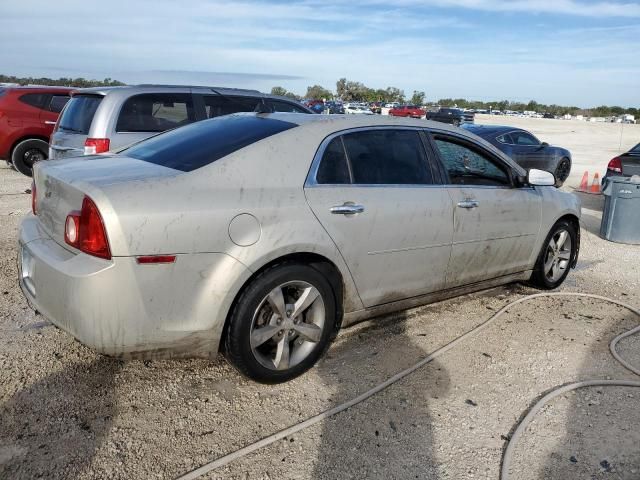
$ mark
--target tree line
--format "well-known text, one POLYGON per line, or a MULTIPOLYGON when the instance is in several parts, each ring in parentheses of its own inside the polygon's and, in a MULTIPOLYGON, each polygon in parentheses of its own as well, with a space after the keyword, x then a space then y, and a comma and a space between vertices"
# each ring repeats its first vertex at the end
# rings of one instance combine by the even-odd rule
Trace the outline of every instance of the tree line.
POLYGON ((444 98, 431 102, 426 102, 426 96, 424 91, 414 91, 411 97, 407 97, 402 89, 390 86, 385 89, 375 89, 367 87, 363 83, 340 78, 336 83, 335 92, 318 85, 309 86, 304 96, 299 96, 279 86, 272 88, 271 93, 299 100, 306 99, 316 99, 370 102, 381 102, 388 103, 392 102, 407 103, 418 105, 434 105, 482 110, 517 111, 535 111, 541 113, 549 113, 555 115, 562 115, 566 114, 605 117, 629 114, 639 117, 640 113, 640 108, 602 105, 592 108, 552 104, 543 104, 532 100, 526 103, 506 100, 485 101, 469 100, 462 98, 444 98))
MULTIPOLYGON (((373 89, 360 82, 340 78, 336 83, 335 92, 316 84, 308 87, 304 96, 300 96, 280 86, 271 88, 271 94, 283 96, 297 100, 308 99, 338 99, 343 101, 380 102, 386 103, 395 102, 422 105, 427 104, 440 106, 492 110, 532 111, 550 113, 554 115, 562 115, 566 114, 605 117, 629 114, 640 117, 640 108, 603 105, 587 109, 575 106, 566 106, 554 104, 542 104, 532 100, 527 103, 505 100, 485 101, 469 100, 462 98, 444 98, 431 102, 426 102, 426 96, 424 91, 414 91, 411 96, 407 97, 402 89, 390 86, 385 89, 373 89)), ((64 77, 56 79, 45 77, 23 77, 9 76, 0 74, 0 83, 13 83, 21 85, 40 85, 63 86, 82 88, 100 86, 122 86, 127 84, 120 81, 106 78, 102 80, 64 77)))
POLYGON ((122 86, 127 84, 110 78, 105 78, 104 80, 86 79, 81 77, 75 78, 70 78, 64 77, 56 79, 45 77, 23 77, 9 76, 0 74, 0 83, 11 83, 21 85, 36 85, 59 86, 82 88, 101 86, 122 86))

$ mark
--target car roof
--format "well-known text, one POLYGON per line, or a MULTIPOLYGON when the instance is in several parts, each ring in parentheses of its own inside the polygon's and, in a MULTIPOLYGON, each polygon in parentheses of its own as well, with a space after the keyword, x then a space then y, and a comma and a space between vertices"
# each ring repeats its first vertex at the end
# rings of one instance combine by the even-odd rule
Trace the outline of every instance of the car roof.
MULTIPOLYGON (((258 115, 296 124, 301 128, 320 137, 324 137, 345 130, 362 127, 405 126, 423 128, 441 132, 464 136, 480 144, 501 158, 513 168, 523 175, 525 171, 509 157, 474 132, 465 130, 445 123, 427 120, 381 115, 342 115, 283 113, 257 114, 253 113, 238 113, 232 115, 258 115)), ((283 136, 298 135, 297 129, 291 129, 279 134, 283 136)))
MULTIPOLYGON (((293 123, 305 128, 311 129, 331 131, 339 131, 344 129, 373 126, 409 126, 414 127, 429 128, 437 130, 450 131, 454 133, 460 133, 460 129, 443 123, 434 121, 382 115, 338 115, 316 114, 312 115, 296 113, 271 113, 269 114, 261 114, 267 117, 293 123)), ((256 115, 253 113, 236 113, 235 115, 256 115)))
MULTIPOLYGON (((190 90, 199 90, 218 91, 225 94, 268 95, 262 93, 257 90, 231 88, 229 87, 202 86, 198 85, 174 85, 152 84, 141 84, 137 85, 111 86, 79 88, 74 91, 74 94, 82 94, 105 95, 113 91, 128 91, 132 93, 151 91, 156 92, 164 90, 177 90, 181 89, 190 90)), ((285 97, 277 97, 285 99, 285 97)))
POLYGON ((75 89, 73 87, 55 86, 37 85, 33 85, 17 86, 13 85, 9 86, 0 85, 1 89, 9 91, 18 91, 33 92, 37 91, 46 92, 69 92, 75 89))

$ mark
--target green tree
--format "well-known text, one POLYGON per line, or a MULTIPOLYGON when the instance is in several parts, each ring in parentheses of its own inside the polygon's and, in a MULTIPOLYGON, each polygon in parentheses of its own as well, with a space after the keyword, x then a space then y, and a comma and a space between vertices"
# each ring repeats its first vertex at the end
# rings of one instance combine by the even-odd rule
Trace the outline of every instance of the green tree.
POLYGON ((305 97, 308 99, 318 99, 316 100, 325 99, 329 99, 333 98, 333 93, 330 91, 319 85, 308 86, 305 97))
POLYGON ((286 96, 288 92, 284 87, 278 86, 273 86, 271 90, 271 95, 284 96, 286 96))
POLYGON ((417 106, 420 106, 424 104, 425 96, 425 92, 423 91, 416 91, 414 90, 410 103, 417 106))

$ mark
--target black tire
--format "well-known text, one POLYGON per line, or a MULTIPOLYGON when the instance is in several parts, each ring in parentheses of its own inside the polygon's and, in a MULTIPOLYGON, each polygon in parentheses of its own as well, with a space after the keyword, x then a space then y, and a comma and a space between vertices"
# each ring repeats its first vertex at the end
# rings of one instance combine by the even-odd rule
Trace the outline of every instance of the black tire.
POLYGON ((48 159, 48 143, 39 139, 28 139, 22 141, 15 146, 12 152, 11 161, 15 169, 26 176, 32 176, 32 168, 35 162, 48 159))
POLYGON ((558 163, 554 174, 556 178, 556 186, 561 187, 566 180, 569 176, 571 169, 571 162, 568 157, 563 157, 558 163))
POLYGON ((578 243, 577 233, 573 225, 569 222, 565 220, 559 220, 552 228, 546 238, 539 254, 529 283, 533 286, 540 289, 547 290, 555 289, 561 285, 567 277, 576 254, 578 243), (545 264, 549 258, 550 250, 550 243, 552 238, 556 238, 561 231, 566 231, 571 241, 571 245, 568 263, 564 269, 562 275, 556 279, 551 279, 545 271, 545 264))
POLYGON ((335 333, 337 313, 336 297, 331 285, 324 275, 311 266, 295 263, 286 262, 271 267, 262 272, 247 285, 233 306, 223 340, 224 355, 239 372, 251 379, 262 383, 271 384, 285 382, 302 374, 312 367, 326 351, 335 333), (320 339, 303 360, 289 368, 280 370, 265 367, 254 354, 250 340, 254 315, 267 295, 282 284, 295 281, 301 281, 311 285, 317 289, 324 303, 325 317, 320 339))

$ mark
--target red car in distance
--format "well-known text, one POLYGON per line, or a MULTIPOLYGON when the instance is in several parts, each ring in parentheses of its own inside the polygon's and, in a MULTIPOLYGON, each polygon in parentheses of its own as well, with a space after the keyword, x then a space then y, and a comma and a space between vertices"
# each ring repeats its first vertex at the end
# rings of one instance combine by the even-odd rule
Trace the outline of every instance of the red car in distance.
POLYGON ((396 107, 389 110, 388 114, 391 116, 403 117, 420 118, 426 115, 426 111, 414 105, 404 105, 402 106, 396 107))
POLYGON ((60 112, 70 98, 69 93, 74 89, 65 87, 13 86, 6 87, 0 86, 0 159, 4 159, 17 170, 26 175, 31 176, 33 163, 48 158, 48 142, 60 112))

